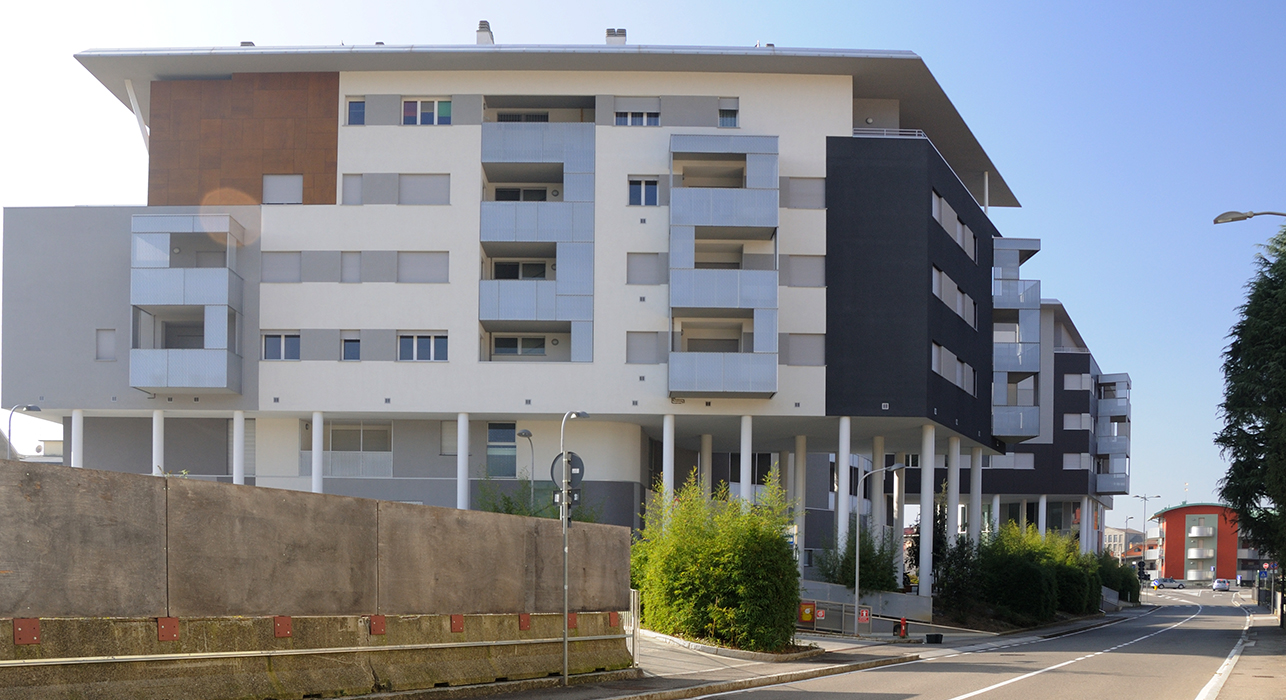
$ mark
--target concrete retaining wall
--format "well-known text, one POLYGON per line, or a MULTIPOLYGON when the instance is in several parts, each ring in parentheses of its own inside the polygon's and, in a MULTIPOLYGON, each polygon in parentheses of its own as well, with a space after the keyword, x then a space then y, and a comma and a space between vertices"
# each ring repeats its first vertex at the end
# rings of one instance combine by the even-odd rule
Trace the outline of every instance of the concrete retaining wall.
MULTIPOLYGON (((861 595, 861 603, 872 608, 872 614, 880 616, 928 622, 932 621, 932 599, 915 595, 884 591, 873 591, 861 595)), ((804 580, 800 582, 801 596, 802 600, 823 601, 851 605, 853 601, 852 589, 840 585, 817 581, 804 580)))
MULTIPOLYGON (((0 460, 0 617, 200 617, 274 615, 368 615, 548 613, 561 611, 561 534, 556 521, 345 497, 0 460)), ((570 606, 575 611, 627 610, 629 606, 629 530, 623 527, 574 523, 570 543, 570 606)))

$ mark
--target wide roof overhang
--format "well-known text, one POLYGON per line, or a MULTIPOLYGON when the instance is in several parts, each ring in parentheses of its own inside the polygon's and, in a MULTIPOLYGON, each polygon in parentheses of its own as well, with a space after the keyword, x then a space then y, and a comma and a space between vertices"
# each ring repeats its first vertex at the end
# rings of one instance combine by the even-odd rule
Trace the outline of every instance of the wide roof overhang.
POLYGON ((901 128, 923 130, 978 202, 982 202, 986 174, 990 205, 1016 207, 1021 205, 921 58, 910 51, 869 51, 826 49, 603 45, 367 45, 359 46, 162 48, 156 49, 96 49, 78 53, 75 57, 128 108, 130 104, 125 81, 131 80, 144 118, 149 114, 150 83, 155 80, 224 79, 235 73, 278 72, 466 71, 583 71, 747 73, 852 76, 854 97, 899 100, 901 128))

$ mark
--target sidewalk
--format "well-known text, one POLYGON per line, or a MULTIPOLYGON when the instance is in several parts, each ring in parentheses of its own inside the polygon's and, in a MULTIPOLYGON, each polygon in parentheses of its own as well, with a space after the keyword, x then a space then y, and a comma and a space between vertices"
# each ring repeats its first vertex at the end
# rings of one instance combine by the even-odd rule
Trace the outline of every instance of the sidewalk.
POLYGON ((1279 626, 1275 617, 1257 606, 1249 608, 1253 616, 1247 639, 1240 656, 1216 697, 1232 700, 1279 700, 1286 692, 1286 631, 1279 626))

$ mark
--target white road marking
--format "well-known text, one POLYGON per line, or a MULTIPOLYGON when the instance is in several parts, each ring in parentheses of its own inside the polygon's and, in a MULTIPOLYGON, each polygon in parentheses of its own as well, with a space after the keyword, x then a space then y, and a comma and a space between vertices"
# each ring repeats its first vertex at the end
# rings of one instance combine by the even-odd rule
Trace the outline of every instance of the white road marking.
POLYGON ((1241 636, 1230 652, 1228 656, 1214 675, 1196 696, 1195 700, 1208 700, 1212 698, 1216 698, 1239 658, 1242 651, 1247 644, 1247 637, 1252 618, 1248 610, 1241 608, 1246 617, 1241 636))
POLYGON ((1198 611, 1192 615, 1179 622, 1167 627, 1105 650, 1082 656, 1006 680, 978 690, 951 698, 950 700, 965 700, 1020 681, 1088 659, 1131 645, 1175 628, 1198 616, 1201 612, 1202 606, 1198 606, 1198 611))

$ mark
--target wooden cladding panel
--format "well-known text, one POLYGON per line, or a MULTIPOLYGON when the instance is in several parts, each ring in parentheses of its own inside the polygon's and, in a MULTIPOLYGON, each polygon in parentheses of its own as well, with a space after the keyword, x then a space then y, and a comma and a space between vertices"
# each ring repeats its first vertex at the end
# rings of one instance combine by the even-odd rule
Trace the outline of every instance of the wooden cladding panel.
POLYGON ((264 174, 302 174, 304 178, 304 204, 335 204, 338 121, 338 73, 263 73, 255 74, 234 74, 230 80, 194 80, 154 81, 151 87, 150 130, 149 206, 261 204, 264 174))

